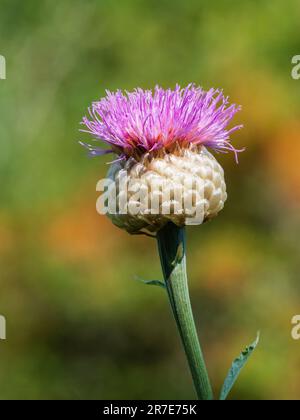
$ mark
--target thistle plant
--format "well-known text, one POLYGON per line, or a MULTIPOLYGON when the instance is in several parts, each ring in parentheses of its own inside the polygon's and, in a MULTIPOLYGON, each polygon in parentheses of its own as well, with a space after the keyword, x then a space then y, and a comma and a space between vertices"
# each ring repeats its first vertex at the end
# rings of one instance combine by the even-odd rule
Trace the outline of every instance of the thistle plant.
MULTIPOLYGON (((117 157, 110 164, 107 177, 114 187, 109 190, 114 192, 114 206, 107 206, 107 215, 115 225, 131 234, 144 234, 156 238, 164 281, 146 281, 147 284, 162 286, 166 291, 187 359, 197 395, 199 400, 212 400, 214 397, 197 333, 190 301, 186 267, 186 248, 185 225, 199 225, 215 217, 222 209, 227 198, 226 187, 223 168, 208 149, 217 153, 233 152, 237 162, 239 150, 232 145, 230 135, 243 126, 239 125, 228 128, 230 121, 241 108, 229 102, 221 90, 213 89, 206 91, 192 84, 183 89, 178 86, 173 90, 169 89, 165 90, 157 86, 154 91, 137 89, 132 92, 106 92, 106 97, 92 104, 82 122, 85 128, 80 131, 89 133, 94 139, 89 143, 80 143, 88 149, 90 156, 97 156, 112 153, 117 157)), ((251 346, 247 347, 233 363, 221 391, 220 399, 226 399, 240 371, 257 344, 258 338, 251 346)))

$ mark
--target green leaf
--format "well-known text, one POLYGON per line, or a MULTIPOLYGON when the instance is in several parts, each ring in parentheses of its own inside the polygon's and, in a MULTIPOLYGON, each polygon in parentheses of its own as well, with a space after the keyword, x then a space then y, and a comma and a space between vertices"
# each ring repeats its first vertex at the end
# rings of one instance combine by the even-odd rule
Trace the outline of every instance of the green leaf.
POLYGON ((181 262, 184 257, 184 247, 183 243, 180 243, 177 249, 176 255, 174 261, 172 262, 172 266, 175 267, 176 265, 181 263, 181 262))
POLYGON ((162 288, 166 289, 165 283, 159 280, 145 280, 136 276, 135 275, 135 279, 143 283, 144 284, 154 286, 158 286, 162 288))
POLYGON ((236 381, 241 371, 247 362, 249 358, 257 346, 259 342, 260 334, 258 333, 255 341, 243 351, 237 359, 235 359, 229 371, 222 388, 220 396, 220 400, 226 400, 236 381))

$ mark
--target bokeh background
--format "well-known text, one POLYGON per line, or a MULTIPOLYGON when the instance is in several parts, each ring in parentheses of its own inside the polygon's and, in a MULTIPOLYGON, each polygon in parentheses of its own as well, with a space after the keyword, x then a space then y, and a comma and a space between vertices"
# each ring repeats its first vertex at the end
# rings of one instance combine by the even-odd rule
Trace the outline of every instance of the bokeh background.
POLYGON ((300 6, 298 0, 253 1, 145 0, 100 1, 0 0, 0 53, 7 59, 7 80, 0 80, 0 178, 1 182, 0 229, 0 313, 7 317, 7 341, 0 341, 0 399, 193 399, 194 391, 164 290, 136 282, 135 276, 151 279, 161 276, 155 241, 149 238, 131 237, 113 226, 95 211, 97 180, 104 175, 110 158, 89 159, 77 142, 85 138, 78 131, 80 121, 90 103, 104 94, 105 89, 151 87, 158 83, 165 87, 194 82, 206 88, 221 86, 233 101, 244 106, 234 122, 246 124, 244 130, 234 134, 233 143, 247 149, 236 166, 232 154, 219 157, 226 170, 229 199, 225 209, 216 220, 203 226, 188 229, 188 264, 193 307, 214 388, 218 392, 233 358, 261 332, 261 342, 230 396, 235 399, 300 399, 300 343, 291 339, 291 317, 300 312, 300 82, 291 78, 291 58, 300 52, 300 6))

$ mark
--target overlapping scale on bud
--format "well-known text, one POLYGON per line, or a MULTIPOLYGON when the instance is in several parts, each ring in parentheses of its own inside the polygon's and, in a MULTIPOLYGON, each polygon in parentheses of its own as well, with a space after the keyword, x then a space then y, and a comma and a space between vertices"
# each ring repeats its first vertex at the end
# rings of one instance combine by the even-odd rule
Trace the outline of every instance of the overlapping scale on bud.
POLYGON ((184 148, 176 147, 171 153, 162 150, 154 155, 146 154, 138 163, 133 157, 126 161, 113 163, 109 171, 109 178, 115 182, 117 194, 116 201, 116 212, 108 215, 114 224, 130 233, 138 233, 142 231, 156 232, 170 221, 179 226, 191 224, 199 224, 216 216, 223 207, 227 197, 223 169, 213 156, 209 153, 205 147, 196 147, 184 148))

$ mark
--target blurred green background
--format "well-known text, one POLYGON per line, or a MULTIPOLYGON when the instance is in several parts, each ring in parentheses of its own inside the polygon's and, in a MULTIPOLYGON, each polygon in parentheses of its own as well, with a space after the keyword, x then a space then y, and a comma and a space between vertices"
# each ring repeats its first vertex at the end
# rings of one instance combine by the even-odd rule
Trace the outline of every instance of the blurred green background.
POLYGON ((158 83, 165 87, 194 82, 206 88, 222 86, 233 102, 244 105, 234 122, 245 124, 245 128, 233 136, 233 144, 248 147, 237 166, 232 155, 220 156, 226 172, 229 199, 225 209, 217 219, 203 226, 188 229, 188 264, 193 307, 210 374, 216 391, 220 388, 232 360, 261 331, 259 348, 242 374, 231 395, 235 399, 300 399, 300 343, 291 339, 291 317, 300 312, 300 121, 300 82, 291 78, 291 57, 300 53, 300 6, 298 0, 224 1, 175 0, 69 1, 0 0, 0 53, 7 59, 7 80, 0 80, 0 168, 1 190, 0 223, 0 313, 7 317, 7 341, 0 341, 0 399, 7 399, 193 399, 194 391, 164 290, 146 286, 134 280, 135 275, 152 279, 161 276, 155 241, 149 238, 133 237, 117 229, 95 211, 96 183, 105 173, 110 158, 89 159, 77 142, 84 138, 78 131, 80 121, 90 103, 103 95, 105 89, 151 87, 158 83))

